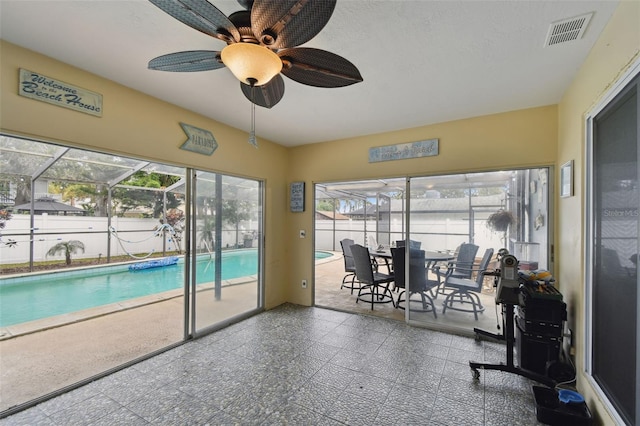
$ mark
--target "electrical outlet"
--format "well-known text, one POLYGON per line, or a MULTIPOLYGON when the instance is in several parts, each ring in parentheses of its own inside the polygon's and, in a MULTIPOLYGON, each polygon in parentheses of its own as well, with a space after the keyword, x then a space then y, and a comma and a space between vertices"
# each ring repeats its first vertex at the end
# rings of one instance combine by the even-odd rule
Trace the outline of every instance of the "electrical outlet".
POLYGON ((302 280, 301 283, 302 288, 305 289, 307 288, 307 280, 302 280))

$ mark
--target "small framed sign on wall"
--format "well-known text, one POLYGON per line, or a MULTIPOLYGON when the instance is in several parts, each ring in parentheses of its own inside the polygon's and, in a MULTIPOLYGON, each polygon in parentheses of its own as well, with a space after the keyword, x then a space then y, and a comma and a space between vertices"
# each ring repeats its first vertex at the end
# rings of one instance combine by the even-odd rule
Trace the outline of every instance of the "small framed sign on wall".
POLYGON ((574 195, 573 178, 573 160, 570 160, 562 165, 560 171, 560 197, 570 197, 574 195))
POLYGON ((290 212, 304 212, 305 204, 305 182, 294 182, 290 184, 290 212))

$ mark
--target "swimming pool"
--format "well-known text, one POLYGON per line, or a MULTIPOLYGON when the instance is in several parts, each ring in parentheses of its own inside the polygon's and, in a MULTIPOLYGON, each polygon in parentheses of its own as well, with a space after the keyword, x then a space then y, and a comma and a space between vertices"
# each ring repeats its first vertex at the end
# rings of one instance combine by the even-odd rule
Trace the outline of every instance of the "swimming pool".
POLYGON ((318 260, 327 258, 333 256, 333 253, 324 251, 315 251, 315 260, 318 260))
MULTIPOLYGON (((161 292, 182 288, 184 281, 184 262, 181 258, 176 265, 134 271, 130 271, 127 265, 118 265, 28 276, 0 280, 0 327, 4 327, 30 321, 123 301, 161 292)), ((255 275, 258 273, 258 253, 256 249, 224 252, 222 258, 223 266, 221 274, 223 280, 255 275)), ((198 260, 196 272, 197 284, 201 284, 214 281, 215 261, 208 256, 203 256, 198 260)))
MULTIPOLYGON (((175 265, 134 271, 130 271, 127 265, 114 265, 96 268, 90 268, 14 278, 0 279, 0 327, 4 327, 30 321, 82 310, 163 292, 182 288, 184 281, 184 267, 183 258, 175 265)), ((222 257, 223 265, 221 273, 223 280, 258 275, 258 254, 256 249, 225 252, 222 257)), ((214 281, 215 263, 209 256, 202 256, 198 261, 196 271, 197 285, 214 281)), ((316 260, 333 256, 331 252, 315 251, 316 260)))

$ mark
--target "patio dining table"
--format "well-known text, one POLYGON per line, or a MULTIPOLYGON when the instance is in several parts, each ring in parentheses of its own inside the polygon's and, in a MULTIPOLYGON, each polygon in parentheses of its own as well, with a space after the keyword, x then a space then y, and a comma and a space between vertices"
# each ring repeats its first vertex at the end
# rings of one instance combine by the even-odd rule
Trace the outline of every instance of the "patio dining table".
POLYGON ((425 251, 425 259, 427 268, 431 268, 434 265, 439 262, 444 262, 453 260, 455 257, 454 255, 446 252, 430 251, 425 251))
MULTIPOLYGON (((455 258, 453 254, 437 251, 425 251, 425 262, 432 262, 447 261, 452 260, 455 258)), ((370 250, 370 255, 377 258, 390 259, 392 258, 391 252, 391 248, 387 247, 379 250, 370 250)))
MULTIPOLYGON (((439 262, 444 262, 449 261, 454 259, 456 257, 454 255, 446 252, 432 251, 425 251, 425 269, 431 269, 433 265, 439 262)), ((390 272, 393 270, 393 265, 392 261, 391 248, 387 247, 377 250, 370 250, 370 256, 374 259, 378 258, 383 259, 386 265, 390 272)))

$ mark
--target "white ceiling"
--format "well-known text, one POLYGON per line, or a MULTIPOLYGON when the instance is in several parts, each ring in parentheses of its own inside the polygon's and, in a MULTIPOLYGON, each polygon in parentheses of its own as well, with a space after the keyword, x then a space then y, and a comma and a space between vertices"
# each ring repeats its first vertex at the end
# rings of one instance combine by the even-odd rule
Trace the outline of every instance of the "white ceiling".
MULTIPOLYGON (((256 129, 257 136, 288 146, 292 146, 384 132, 470 117, 558 103, 619 1, 459 1, 339 0, 331 20, 319 34, 304 45, 333 52, 349 60, 359 68, 365 81, 348 87, 327 89, 305 86, 285 77, 285 96, 273 109, 257 108, 256 129), (582 39, 549 47, 543 47, 549 26, 553 22, 587 13, 595 12, 582 39)), ((250 124, 250 103, 240 91, 239 83, 227 69, 196 73, 171 73, 147 70, 148 61, 156 56, 182 50, 221 50, 225 44, 181 23, 145 0, 0 0, 0 38, 46 55, 248 132, 250 124)), ((242 9, 235 0, 209 0, 226 14, 242 9)), ((64 81, 66 76, 50 75, 64 81)))

